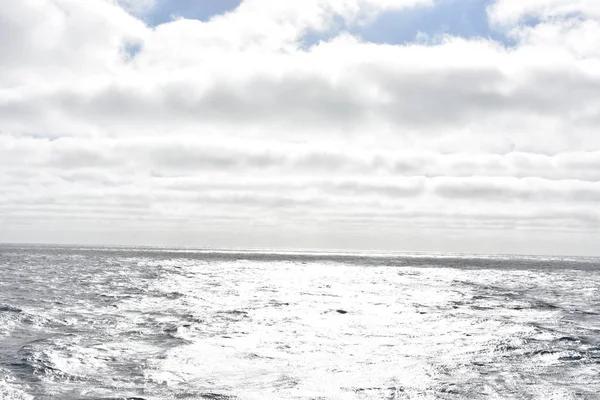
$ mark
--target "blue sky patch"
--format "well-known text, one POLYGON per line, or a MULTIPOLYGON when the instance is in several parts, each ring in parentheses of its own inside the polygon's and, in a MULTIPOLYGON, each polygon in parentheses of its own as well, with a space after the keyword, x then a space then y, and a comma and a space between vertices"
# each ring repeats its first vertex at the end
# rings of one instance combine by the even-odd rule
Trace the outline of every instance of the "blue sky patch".
MULTIPOLYGON (((332 29, 326 32, 308 32, 305 36, 303 42, 304 46, 308 47, 322 40, 326 41, 344 31, 360 37, 367 42, 393 44, 405 44, 417 42, 419 37, 434 40, 441 35, 450 35, 467 38, 479 37, 492 39, 510 46, 511 40, 501 32, 490 27, 487 16, 487 8, 494 0, 437 0, 435 5, 430 7, 425 6, 383 13, 369 24, 348 26, 341 18, 336 19, 332 25, 332 29)), ((180 17, 205 21, 216 15, 231 11, 238 7, 242 0, 156 0, 155 6, 144 14, 138 16, 151 26, 155 26, 180 17)))
POLYGON ((391 44, 406 44, 418 42, 420 37, 425 38, 435 42, 435 38, 444 35, 449 35, 467 38, 482 38, 491 39, 509 46, 514 44, 511 39, 498 30, 493 29, 489 24, 487 14, 487 8, 493 0, 438 0, 434 6, 428 7, 419 7, 383 13, 370 23, 362 26, 349 26, 342 21, 335 21, 332 29, 326 32, 308 32, 303 41, 304 47, 308 47, 320 41, 326 41, 344 31, 360 37, 367 42, 391 44))
POLYGON ((403 44, 414 42, 420 33, 430 37, 434 37, 446 34, 467 38, 482 37, 504 42, 506 38, 502 33, 494 30, 489 25, 487 15, 487 7, 493 2, 490 0, 439 0, 433 7, 422 7, 385 13, 381 15, 371 24, 353 29, 353 33, 358 35, 366 41, 378 43, 397 44, 403 44))
POLYGON ((159 25, 163 23, 172 21, 173 19, 182 17, 188 19, 195 19, 205 21, 216 15, 224 14, 226 12, 231 11, 238 7, 242 0, 157 0, 155 5, 150 11, 138 16, 151 26, 159 25))
POLYGON ((142 47, 141 43, 133 42, 127 42, 123 44, 122 49, 126 57, 130 60, 134 59, 139 52, 141 51, 142 47))

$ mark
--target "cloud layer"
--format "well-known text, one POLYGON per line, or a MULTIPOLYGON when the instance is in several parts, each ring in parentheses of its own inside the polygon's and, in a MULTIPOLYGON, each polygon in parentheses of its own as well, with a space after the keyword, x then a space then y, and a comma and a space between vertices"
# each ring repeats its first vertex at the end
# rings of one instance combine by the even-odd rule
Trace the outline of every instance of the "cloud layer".
POLYGON ((497 0, 488 7, 489 24, 515 42, 510 47, 486 38, 468 39, 446 36, 399 46, 365 42, 352 34, 352 27, 373 23, 378 14, 410 8, 436 7, 434 0, 324 0, 296 1, 244 0, 237 9, 206 21, 179 19, 151 28, 132 14, 155 4, 147 1, 71 0, 23 0, 0 9, 0 241, 158 244, 233 247, 337 247, 365 249, 600 254, 596 245, 600 236, 600 137, 595 130, 600 122, 600 45, 594 40, 600 33, 600 9, 589 2, 524 0, 517 2, 497 0), (325 31, 331 39, 307 45, 306 36, 325 31))

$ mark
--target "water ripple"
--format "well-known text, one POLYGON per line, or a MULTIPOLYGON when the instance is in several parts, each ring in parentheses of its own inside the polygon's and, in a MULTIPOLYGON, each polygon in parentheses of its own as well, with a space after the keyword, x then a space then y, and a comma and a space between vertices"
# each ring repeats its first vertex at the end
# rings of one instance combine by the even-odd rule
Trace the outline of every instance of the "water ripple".
POLYGON ((133 399, 474 399, 597 399, 600 388, 600 263, 592 259, 442 256, 411 255, 394 257, 309 254, 187 252, 170 250, 0 246, 0 399, 133 399))

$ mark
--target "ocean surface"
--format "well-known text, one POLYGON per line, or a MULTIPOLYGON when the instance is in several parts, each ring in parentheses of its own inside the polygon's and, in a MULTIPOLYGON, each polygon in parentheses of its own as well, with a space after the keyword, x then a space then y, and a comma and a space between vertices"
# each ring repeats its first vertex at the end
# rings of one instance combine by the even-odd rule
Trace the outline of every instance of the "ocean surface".
POLYGON ((0 399, 525 399, 600 399, 600 259, 584 258, 400 254, 394 255, 326 253, 203 251, 148 248, 103 248, 0 245, 0 399))

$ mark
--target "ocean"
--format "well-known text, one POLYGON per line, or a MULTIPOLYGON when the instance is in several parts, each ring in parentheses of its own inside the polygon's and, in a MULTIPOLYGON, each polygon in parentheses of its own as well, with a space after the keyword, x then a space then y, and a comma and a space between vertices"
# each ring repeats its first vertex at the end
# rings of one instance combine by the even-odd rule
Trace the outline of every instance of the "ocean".
POLYGON ((0 399, 411 399, 600 399, 600 260, 592 258, 410 254, 370 254, 191 250, 183 249, 0 245, 0 399))

